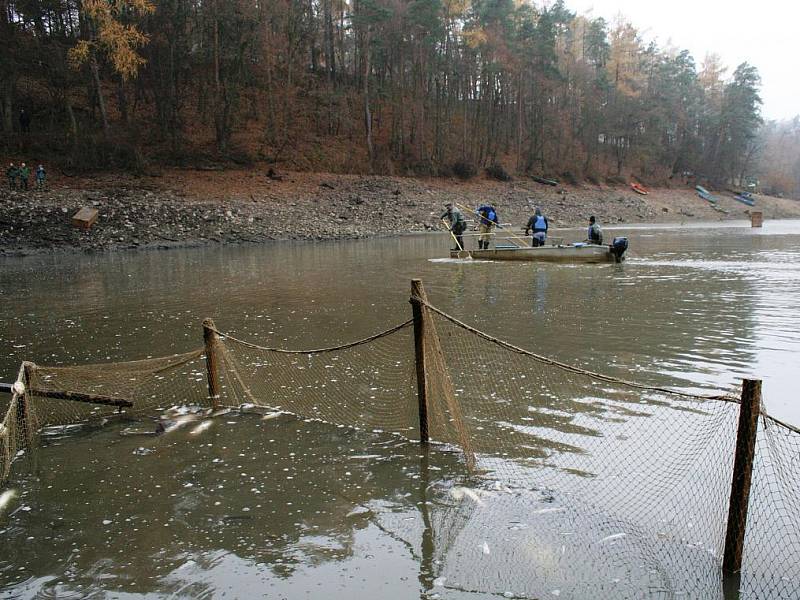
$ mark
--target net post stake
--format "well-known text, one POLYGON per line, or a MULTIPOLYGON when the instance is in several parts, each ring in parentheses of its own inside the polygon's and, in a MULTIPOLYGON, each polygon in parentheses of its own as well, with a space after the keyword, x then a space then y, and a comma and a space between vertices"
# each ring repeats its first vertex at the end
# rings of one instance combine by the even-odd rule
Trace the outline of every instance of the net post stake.
POLYGON ((723 563, 723 572, 727 575, 736 574, 741 570, 742 558, 754 458, 759 415, 760 413, 762 380, 743 379, 743 383, 730 500, 723 563))
POLYGON ((218 360, 217 347, 219 340, 213 320, 206 318, 203 322, 205 352, 208 388, 213 410, 215 411, 219 409, 220 389, 218 367, 218 360))
POLYGON ((425 319, 424 306, 421 301, 427 302, 427 297, 424 290, 422 280, 414 278, 411 282, 411 300, 413 314, 416 370, 420 433, 420 442, 424 447, 428 444, 429 438, 427 392, 427 380, 425 360, 425 319))
POLYGON ((34 446, 32 429, 33 425, 30 415, 30 408, 28 404, 28 398, 30 391, 32 369, 34 365, 26 360, 22 365, 19 379, 24 386, 24 393, 17 395, 17 411, 16 415, 18 427, 23 433, 23 437, 27 451, 32 450, 34 446))

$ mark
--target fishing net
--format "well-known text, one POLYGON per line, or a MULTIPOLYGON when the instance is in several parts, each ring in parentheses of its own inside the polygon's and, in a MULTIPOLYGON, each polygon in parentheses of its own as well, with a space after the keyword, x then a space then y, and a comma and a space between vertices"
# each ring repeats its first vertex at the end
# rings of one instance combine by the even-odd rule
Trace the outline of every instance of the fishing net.
MULTIPOLYGON (((447 371, 433 375, 433 379, 451 380, 461 416, 445 420, 453 426, 446 441, 456 444, 463 438, 468 439, 479 469, 508 486, 540 490, 553 490, 597 507, 610 515, 701 544, 710 552, 720 556, 724 542, 725 508, 730 487, 732 461, 720 458, 733 456, 739 408, 734 403, 649 388, 637 387, 579 370, 566 371, 556 363, 514 350, 511 346, 486 339, 441 316, 434 315, 445 360, 435 365, 447 371)), ((433 403, 444 406, 445 402, 437 398, 433 403)))
POLYGON ((800 495, 797 490, 800 479, 800 431, 768 416, 760 418, 751 488, 744 549, 741 588, 746 597, 777 598, 800 598, 800 495))
MULTIPOLYGON (((3 406, 2 477, 21 447, 35 443, 27 432, 124 415, 147 416, 174 405, 253 407, 345 427, 417 440, 423 437, 418 392, 424 391, 428 436, 437 452, 430 453, 430 468, 435 470, 437 457, 460 455, 464 468, 464 481, 435 481, 422 487, 419 504, 422 519, 375 510, 384 529, 417 544, 426 565, 424 585, 432 589, 439 587, 531 598, 558 592, 566 597, 635 598, 644 581, 656 598, 682 593, 695 598, 719 587, 739 412, 738 390, 665 389, 594 373, 512 345, 470 327, 415 297, 422 318, 417 324, 422 353, 415 353, 415 326, 412 319, 367 338, 328 348, 293 350, 260 346, 213 329, 218 398, 209 398, 207 366, 203 351, 133 362, 55 368, 32 366, 20 372, 27 391, 3 406), (424 362, 424 381, 417 382, 418 358, 424 362)), ((800 499, 795 488, 800 475, 800 433, 766 416, 759 425, 741 588, 757 596, 767 589, 770 597, 797 598, 800 557, 800 499)))
POLYGON ((25 381, 24 367, 22 367, 14 384, 12 393, 8 402, 4 403, 0 402, 0 414, 3 418, 0 424, 0 484, 7 479, 10 473, 12 463, 15 459, 20 449, 25 447, 25 440, 20 437, 25 428, 20 426, 20 420, 24 418, 25 397, 24 379, 25 381))
POLYGON ((31 365, 28 371, 28 385, 31 402, 30 409, 40 427, 66 426, 105 419, 118 415, 137 417, 155 414, 159 410, 177 405, 209 405, 203 349, 176 355, 125 362, 62 367, 50 367, 31 365))
POLYGON ((338 425, 369 431, 397 434, 409 439, 418 438, 419 420, 416 396, 413 330, 410 320, 384 332, 356 342, 332 348, 295 351, 262 347, 225 335, 217 346, 220 363, 221 404, 228 406, 252 405, 338 425))
POLYGON ((203 349, 177 355, 136 361, 63 367, 48 367, 27 363, 22 364, 15 387, 20 393, 14 392, 8 402, 0 405, 4 418, 0 427, 0 483, 9 476, 12 461, 24 451, 34 452, 39 444, 39 434, 44 430, 72 428, 94 423, 102 423, 110 418, 151 416, 168 407, 192 405, 209 406, 203 349))

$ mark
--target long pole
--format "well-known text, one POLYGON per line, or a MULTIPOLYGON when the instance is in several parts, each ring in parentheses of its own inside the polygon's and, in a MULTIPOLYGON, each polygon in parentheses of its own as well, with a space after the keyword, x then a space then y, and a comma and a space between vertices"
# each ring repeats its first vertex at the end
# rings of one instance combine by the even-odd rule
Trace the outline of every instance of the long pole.
POLYGON ((737 574, 741 569, 744 542, 757 432, 761 401, 761 380, 744 379, 743 384, 732 482, 723 563, 723 571, 727 574, 737 574))
MULTIPOLYGON (((511 231, 506 229, 499 224, 496 224, 497 228, 507 232, 511 240, 521 245, 521 247, 527 247, 529 246, 528 242, 524 238, 514 235, 511 231)), ((479 221, 478 220, 479 226, 483 217, 477 212, 466 206, 455 203, 458 207, 469 212, 478 217, 479 221)))
POLYGON ((425 322, 424 307, 420 301, 427 301, 422 281, 414 278, 411 283, 411 297, 410 301, 412 305, 414 328, 415 354, 420 435, 420 441, 422 445, 427 445, 429 441, 427 394, 427 380, 425 360, 425 322))
POLYGON ((442 223, 447 227, 448 231, 455 242, 459 250, 461 253, 464 249, 461 243, 460 243, 458 239, 453 232, 452 229, 447 223, 444 219, 442 219, 442 223))
POLYGON ((219 410, 220 389, 218 369, 217 344, 219 340, 214 322, 210 318, 203 321, 205 351, 209 396, 211 400, 213 410, 219 410))

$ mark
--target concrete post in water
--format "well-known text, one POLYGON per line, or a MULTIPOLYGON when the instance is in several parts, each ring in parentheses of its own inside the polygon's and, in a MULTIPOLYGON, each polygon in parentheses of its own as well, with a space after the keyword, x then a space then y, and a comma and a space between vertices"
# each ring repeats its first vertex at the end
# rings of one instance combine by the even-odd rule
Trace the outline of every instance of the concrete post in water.
POLYGON ((752 474, 761 401, 761 380, 744 379, 743 384, 731 490, 723 564, 723 571, 727 574, 739 573, 741 567, 752 474))
POLYGON ((213 410, 219 410, 220 389, 218 367, 217 345, 219 341, 214 322, 210 318, 203 321, 205 351, 209 396, 211 400, 213 410))
POLYGON ((411 283, 411 302, 413 311, 415 352, 415 357, 419 411, 420 433, 420 442, 424 445, 428 445, 429 439, 427 401, 427 381, 425 361, 425 319, 424 306, 419 300, 428 301, 423 286, 421 279, 413 279, 411 283))
POLYGON ((751 228, 761 228, 763 225, 763 213, 760 211, 751 211, 750 215, 751 219, 751 228))

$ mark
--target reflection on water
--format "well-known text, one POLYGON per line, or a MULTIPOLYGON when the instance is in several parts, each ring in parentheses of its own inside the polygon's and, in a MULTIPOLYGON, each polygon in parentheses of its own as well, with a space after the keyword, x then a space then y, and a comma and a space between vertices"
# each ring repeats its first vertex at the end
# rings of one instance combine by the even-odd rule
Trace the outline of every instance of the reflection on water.
MULTIPOLYGON (((457 455, 437 453, 426 475, 415 445, 318 424, 231 415, 195 437, 186 429, 163 437, 121 435, 124 425, 52 441, 38 456, 40 478, 21 469, 11 485, 22 493, 0 518, 5 551, 0 558, 0 592, 16 597, 82 597, 96 593, 199 597, 249 597, 256 588, 263 597, 311 596, 405 598, 415 595, 466 598, 479 580, 493 579, 493 588, 513 595, 612 598, 676 595, 721 597, 721 583, 704 550, 660 544, 606 515, 577 510, 563 497, 497 490, 466 481, 468 489, 481 490, 480 505, 451 491, 462 484, 457 455), (506 575, 499 566, 515 559, 534 568, 506 575), (593 533, 588 546, 570 534, 577 526, 593 533), (599 561, 608 566, 598 578, 591 566, 599 561)), ((0 260, 0 371, 8 381, 23 358, 46 364, 126 360, 189 350, 202 343, 201 319, 211 315, 222 329, 270 346, 317 347, 362 337, 409 317, 408 280, 421 277, 431 300, 445 311, 511 342, 574 365, 651 384, 696 388, 728 388, 744 376, 763 378, 766 405, 778 417, 799 424, 800 410, 793 402, 794 355, 800 348, 800 314, 793 305, 800 285, 800 222, 768 223, 762 231, 743 227, 630 229, 631 255, 625 264, 592 266, 508 264, 428 259, 446 254, 449 242, 440 235, 330 244, 286 244, 100 256, 38 257, 0 260)), ((576 397, 570 405, 589 421, 599 408, 576 397)), ((541 410, 563 416, 564 406, 541 406, 541 410)))

